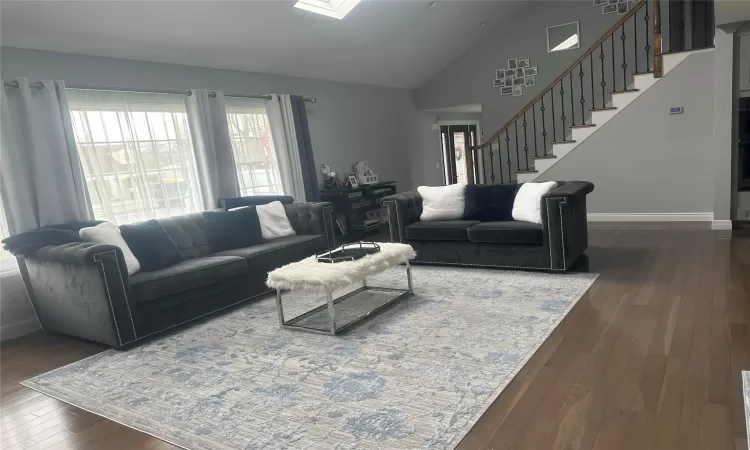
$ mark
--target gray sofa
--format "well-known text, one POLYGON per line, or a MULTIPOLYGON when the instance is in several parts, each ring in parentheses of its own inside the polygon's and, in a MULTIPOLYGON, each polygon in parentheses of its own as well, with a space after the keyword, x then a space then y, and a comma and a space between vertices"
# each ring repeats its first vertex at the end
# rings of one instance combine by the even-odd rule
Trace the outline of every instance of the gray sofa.
POLYGON ((381 202, 388 212, 391 241, 411 244, 418 254, 412 263, 494 267, 498 268, 567 271, 588 247, 587 232, 586 196, 594 187, 592 183, 583 181, 558 182, 557 188, 544 195, 541 201, 541 224, 514 221, 486 222, 459 220, 421 222, 422 198, 417 191, 405 192, 383 198, 381 202))
POLYGON ((268 271, 326 249, 333 245, 332 205, 328 203, 311 203, 295 204, 290 196, 224 199, 219 203, 225 207, 267 203, 274 200, 282 201, 296 235, 271 240, 258 245, 213 253, 206 238, 202 215, 198 213, 159 219, 160 223, 177 247, 182 260, 178 263, 158 270, 128 275, 121 250, 113 245, 78 242, 40 248, 34 257, 26 257, 22 273, 31 296, 33 306, 44 330, 58 332, 106 344, 119 349, 171 328, 205 316, 270 292, 265 283, 268 271))

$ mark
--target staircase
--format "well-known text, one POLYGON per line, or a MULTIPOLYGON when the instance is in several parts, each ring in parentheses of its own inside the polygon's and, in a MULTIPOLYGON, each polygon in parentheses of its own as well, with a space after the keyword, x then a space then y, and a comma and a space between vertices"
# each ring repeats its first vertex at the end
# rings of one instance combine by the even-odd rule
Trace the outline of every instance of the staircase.
MULTIPOLYGON (((534 181, 620 113, 625 108, 696 51, 704 51, 699 49, 662 54, 661 9, 660 0, 640 0, 561 74, 502 127, 482 144, 472 147, 467 162, 471 180, 476 183, 490 184, 534 181)), ((689 24, 692 30, 703 26, 706 36, 713 28, 712 15, 701 24, 689 24)))

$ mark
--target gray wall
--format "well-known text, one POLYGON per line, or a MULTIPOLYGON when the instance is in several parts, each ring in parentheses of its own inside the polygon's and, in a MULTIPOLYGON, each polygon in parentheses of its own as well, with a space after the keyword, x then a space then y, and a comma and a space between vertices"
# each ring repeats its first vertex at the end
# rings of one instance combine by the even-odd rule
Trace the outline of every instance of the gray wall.
POLYGON ((175 90, 201 88, 221 90, 228 94, 257 94, 274 93, 297 94, 319 99, 317 104, 307 104, 311 136, 316 165, 327 164, 343 174, 351 172, 351 163, 366 159, 382 180, 395 180, 399 186, 411 185, 408 165, 392 163, 407 158, 410 124, 414 111, 409 90, 226 70, 51 52, 2 47, 0 51, 0 75, 5 79, 24 77, 34 80, 45 79, 63 80, 69 85, 175 90))
POLYGON ((39 327, 20 275, 17 271, 0 274, 0 340, 9 340, 37 330, 39 327))
POLYGON ((692 55, 636 100, 539 178, 543 181, 562 179, 589 179, 597 186, 588 199, 588 212, 593 213, 703 213, 714 211, 714 159, 720 150, 715 146, 712 131, 714 95, 712 88, 714 51, 692 55), (684 115, 668 115, 668 109, 674 106, 684 106, 684 115), (695 89, 702 85, 709 89, 695 89))
POLYGON ((717 26, 735 23, 750 20, 750 3, 746 0, 715 0, 715 22, 717 26))

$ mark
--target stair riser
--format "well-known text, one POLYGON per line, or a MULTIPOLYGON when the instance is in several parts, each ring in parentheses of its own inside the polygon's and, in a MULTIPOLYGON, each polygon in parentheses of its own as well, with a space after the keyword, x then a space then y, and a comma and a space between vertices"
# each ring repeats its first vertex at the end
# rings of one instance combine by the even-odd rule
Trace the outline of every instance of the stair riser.
POLYGON ((621 109, 623 108, 636 99, 643 91, 634 92, 620 93, 613 94, 613 99, 612 103, 614 107, 621 109))
POLYGON ((652 76, 654 75, 649 73, 648 74, 636 75, 634 76, 634 80, 633 87, 642 91, 644 91, 651 87, 658 80, 652 76))
POLYGON ((599 128, 597 123, 597 127, 593 127, 574 129, 572 131, 572 140, 582 141, 588 137, 595 132, 599 128))
POLYGON ((597 129, 603 125, 607 122, 613 117, 617 114, 618 110, 608 110, 604 111, 592 111, 592 123, 597 124, 597 129))

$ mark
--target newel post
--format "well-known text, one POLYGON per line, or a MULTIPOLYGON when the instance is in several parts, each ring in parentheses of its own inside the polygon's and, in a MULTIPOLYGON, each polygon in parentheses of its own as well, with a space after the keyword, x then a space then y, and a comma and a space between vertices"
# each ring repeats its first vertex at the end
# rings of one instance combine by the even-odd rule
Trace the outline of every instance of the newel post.
POLYGON ((653 33, 654 52, 653 53, 653 75, 655 78, 659 78, 663 75, 662 52, 662 41, 661 18, 660 0, 654 0, 654 10, 653 33))

